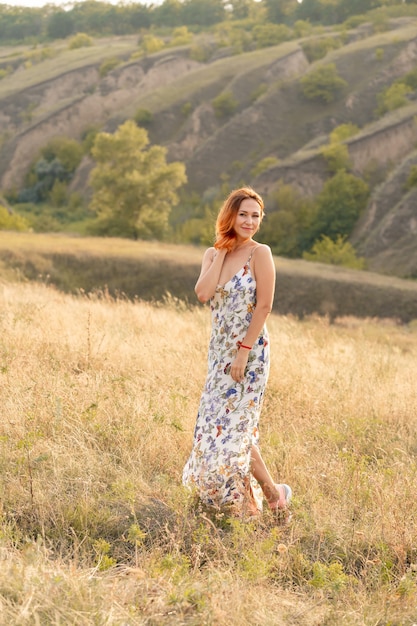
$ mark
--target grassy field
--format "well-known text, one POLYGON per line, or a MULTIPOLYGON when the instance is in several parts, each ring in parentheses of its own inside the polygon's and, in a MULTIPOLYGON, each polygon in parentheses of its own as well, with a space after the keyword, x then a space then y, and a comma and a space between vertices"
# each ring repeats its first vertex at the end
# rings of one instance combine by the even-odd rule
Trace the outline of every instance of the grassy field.
MULTIPOLYGON (((191 304, 195 303, 194 286, 204 250, 199 247, 111 238, 85 237, 45 234, 0 232, 0 267, 4 276, 15 279, 26 279, 53 284, 61 290, 71 293, 106 291, 113 295, 123 295, 129 298, 158 302, 170 297, 178 298, 191 304)), ((277 282, 274 311, 281 314, 293 314, 300 317, 317 313, 333 319, 347 315, 393 319, 406 323, 417 319, 417 282, 368 272, 298 260, 276 258, 277 282)))
POLYGON ((146 625, 183 625, 330 626, 413 625, 417 619, 417 503, 415 498, 417 438, 417 332, 415 324, 398 326, 391 322, 344 317, 331 324, 324 318, 271 315, 269 322, 272 347, 272 368, 260 425, 262 451, 277 479, 294 486, 293 517, 290 526, 280 526, 267 510, 259 524, 245 524, 202 509, 180 485, 181 471, 189 452, 197 407, 206 371, 206 352, 209 334, 209 309, 185 307, 173 298, 162 305, 100 295, 78 296, 61 293, 51 286, 2 280, 0 287, 0 371, 1 431, 0 624, 146 625))

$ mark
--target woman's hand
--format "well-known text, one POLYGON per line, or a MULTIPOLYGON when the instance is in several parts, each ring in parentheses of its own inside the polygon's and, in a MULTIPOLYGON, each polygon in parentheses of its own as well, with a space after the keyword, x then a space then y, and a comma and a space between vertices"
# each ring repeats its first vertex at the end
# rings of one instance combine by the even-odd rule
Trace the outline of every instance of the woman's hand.
POLYGON ((205 303, 214 295, 216 289, 224 260, 227 253, 226 249, 218 250, 216 251, 214 247, 207 249, 204 255, 200 275, 195 286, 195 291, 200 302, 205 303))
POLYGON ((245 349, 239 349, 235 358, 231 365, 230 373, 233 380, 237 382, 241 382, 243 381, 248 360, 249 350, 245 349))

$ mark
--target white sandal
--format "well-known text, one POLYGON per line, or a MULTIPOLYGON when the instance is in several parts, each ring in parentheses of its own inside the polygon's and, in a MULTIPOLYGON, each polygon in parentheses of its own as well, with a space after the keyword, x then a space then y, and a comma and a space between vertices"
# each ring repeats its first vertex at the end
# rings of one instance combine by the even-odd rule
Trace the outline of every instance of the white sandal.
POLYGON ((269 502, 269 508, 273 511, 285 510, 288 506, 291 500, 292 496, 292 490, 290 486, 286 484, 275 484, 275 487, 279 494, 279 498, 273 502, 269 502))

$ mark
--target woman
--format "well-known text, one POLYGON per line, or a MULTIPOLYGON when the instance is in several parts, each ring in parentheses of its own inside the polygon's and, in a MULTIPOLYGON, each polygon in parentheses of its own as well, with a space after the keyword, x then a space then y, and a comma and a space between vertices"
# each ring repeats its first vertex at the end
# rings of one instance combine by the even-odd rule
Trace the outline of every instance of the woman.
POLYGON ((264 212, 263 199, 251 188, 245 187, 232 192, 223 204, 217 219, 215 244, 205 252, 200 273, 195 288, 198 299, 204 303, 209 301, 212 315, 212 330, 209 347, 207 379, 201 400, 196 424, 192 451, 183 471, 183 484, 196 488, 201 500, 206 504, 215 506, 230 505, 237 515, 247 517, 259 515, 262 510, 263 494, 273 510, 285 509, 291 497, 291 489, 287 485, 275 483, 265 465, 258 447, 258 422, 269 371, 269 342, 265 322, 272 308, 275 284, 275 269, 270 248, 254 241, 253 237, 260 227, 264 212))

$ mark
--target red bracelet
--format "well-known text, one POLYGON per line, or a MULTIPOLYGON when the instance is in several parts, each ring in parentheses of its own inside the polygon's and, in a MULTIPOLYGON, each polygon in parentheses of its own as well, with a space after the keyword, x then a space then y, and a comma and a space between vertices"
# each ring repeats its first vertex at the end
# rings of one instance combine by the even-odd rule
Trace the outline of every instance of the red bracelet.
POLYGON ((247 346, 241 343, 239 343, 239 348, 243 348, 248 350, 252 350, 252 347, 247 346))

